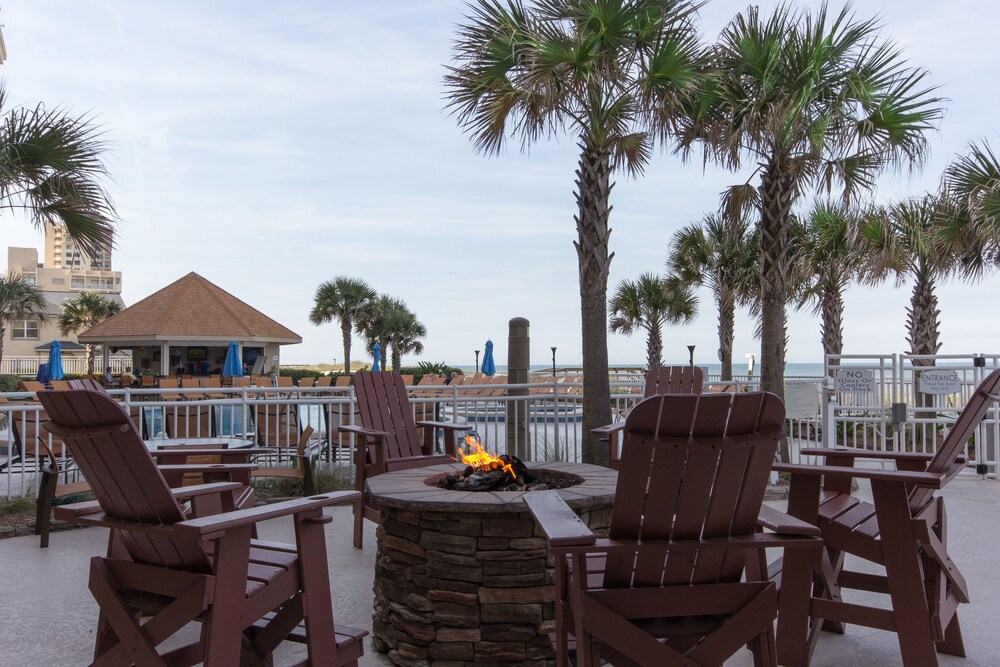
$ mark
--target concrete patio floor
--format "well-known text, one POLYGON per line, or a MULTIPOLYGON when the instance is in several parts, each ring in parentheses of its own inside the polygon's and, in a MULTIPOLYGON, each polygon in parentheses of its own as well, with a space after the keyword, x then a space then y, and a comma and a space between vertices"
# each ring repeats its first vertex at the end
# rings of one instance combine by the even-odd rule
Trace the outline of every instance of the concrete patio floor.
MULTIPOLYGON (((87 588, 88 557, 103 554, 107 533, 102 529, 88 528, 54 533, 48 549, 39 549, 36 536, 0 540, 0 667, 67 666, 89 664, 98 609, 87 588)), ((1000 550, 1000 482, 960 476, 945 489, 950 529, 950 552, 970 584, 973 601, 959 610, 969 658, 940 657, 941 666, 986 667, 1000 664, 1000 579, 997 575, 1000 550)), ((352 518, 349 507, 329 510, 335 521, 326 528, 335 617, 339 623, 371 629, 372 582, 375 551, 374 525, 367 524, 364 550, 357 551, 351 545, 352 518)), ((878 667, 901 664, 894 634, 852 626, 844 636, 822 633, 812 665, 816 667, 878 667)), ((273 521, 260 525, 262 539, 293 541, 291 521, 273 521)), ((388 665, 388 659, 373 652, 369 642, 361 665, 388 665)), ((749 653, 744 651, 725 664, 740 667, 753 665, 749 653)), ((295 644, 277 656, 276 664, 284 664, 301 650, 295 644)))

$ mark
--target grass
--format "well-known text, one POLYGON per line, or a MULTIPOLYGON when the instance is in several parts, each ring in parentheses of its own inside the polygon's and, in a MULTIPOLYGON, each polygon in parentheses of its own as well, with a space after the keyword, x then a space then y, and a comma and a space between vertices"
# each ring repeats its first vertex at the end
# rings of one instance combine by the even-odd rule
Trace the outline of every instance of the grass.
POLYGON ((0 525, 11 526, 17 526, 26 525, 34 523, 36 507, 36 502, 34 498, 17 498, 0 502, 0 525))
MULTIPOLYGON (((318 493, 327 493, 344 490, 352 490, 354 486, 354 475, 353 466, 347 465, 330 465, 323 462, 317 462, 314 477, 318 493)), ((254 481, 254 487, 261 502, 268 502, 279 498, 300 497, 304 495, 303 484, 301 480, 285 478, 263 478, 254 481)))

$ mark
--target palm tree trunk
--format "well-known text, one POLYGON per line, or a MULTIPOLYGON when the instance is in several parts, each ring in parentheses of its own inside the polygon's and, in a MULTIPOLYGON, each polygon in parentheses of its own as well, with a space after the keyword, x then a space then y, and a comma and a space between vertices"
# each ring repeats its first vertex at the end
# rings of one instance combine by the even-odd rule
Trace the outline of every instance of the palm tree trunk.
MULTIPOLYGON (((920 266, 916 274, 916 280, 912 291, 910 305, 907 309, 907 340, 912 355, 932 355, 937 353, 941 346, 939 339, 940 328, 938 303, 935 291, 935 280, 932 272, 924 266, 920 266)), ((920 372, 913 372, 915 407, 929 407, 933 405, 933 396, 919 391, 920 372)), ((914 444, 926 446, 931 437, 926 428, 917 428, 914 433, 914 444)), ((934 367, 934 359, 913 359, 912 363, 914 367, 934 367)), ((933 418, 934 410, 914 412, 916 419, 933 418)))
POLYGON ((387 370, 387 358, 389 345, 386 344, 381 347, 380 354, 380 366, 382 370, 387 370))
POLYGON ((657 372, 662 365, 662 350, 663 348, 662 335, 658 322, 649 328, 647 339, 647 366, 648 372, 653 373, 657 372))
POLYGON ((402 354, 399 346, 393 343, 392 348, 391 360, 392 362, 392 370, 398 372, 401 366, 401 358, 402 354))
POLYGON ((85 361, 88 375, 93 374, 93 345, 87 344, 85 347, 85 361))
POLYGON ((6 328, 4 320, 0 320, 0 363, 2 363, 4 350, 3 345, 3 341, 6 335, 6 328))
POLYGON ((342 338, 344 354, 344 373, 349 375, 351 366, 351 336, 353 325, 349 317, 341 319, 342 338))
MULTIPOLYGON (((783 378, 785 364, 787 281, 789 262, 788 245, 788 234, 791 208, 793 203, 796 184, 794 176, 784 172, 780 157, 774 157, 762 176, 761 193, 762 206, 760 230, 761 265, 760 269, 761 287, 761 371, 762 389, 773 393, 783 400, 783 378)), ((782 461, 790 461, 787 439, 781 439, 780 456, 782 461)))
POLYGON ((717 292, 716 299, 718 310, 718 331, 722 381, 731 381, 733 373, 732 368, 732 351, 735 327, 735 295, 731 290, 721 289, 717 292))
POLYGON ((611 415, 607 337, 607 285, 610 262, 613 256, 607 251, 610 231, 608 227, 611 165, 607 152, 596 150, 585 137, 580 143, 581 153, 576 181, 578 214, 575 218, 578 234, 575 244, 578 256, 581 306, 583 367, 584 375, 582 459, 584 463, 604 465, 608 461, 607 446, 591 433, 592 429, 611 423, 611 415))
MULTIPOLYGON (((843 348, 843 326, 842 326, 844 306, 842 286, 828 281, 824 286, 821 298, 821 333, 824 355, 841 355, 843 348)), ((829 359, 829 366, 839 365, 839 359, 829 359)))

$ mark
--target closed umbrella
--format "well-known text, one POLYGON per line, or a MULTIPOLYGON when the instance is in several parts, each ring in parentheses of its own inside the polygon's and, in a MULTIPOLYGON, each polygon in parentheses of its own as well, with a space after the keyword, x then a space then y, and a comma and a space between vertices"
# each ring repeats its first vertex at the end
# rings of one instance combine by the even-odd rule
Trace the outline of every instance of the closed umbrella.
POLYGON ((242 364, 240 359, 239 348, 238 344, 235 340, 231 340, 228 347, 223 370, 223 376, 239 377, 243 376, 242 364))
POLYGON ((50 350, 47 368, 47 373, 50 380, 61 380, 64 375, 61 354, 61 344, 57 339, 50 344, 50 350))
POLYGON ((481 367, 481 371, 488 376, 493 376, 496 372, 496 368, 493 353, 493 344, 491 340, 488 340, 485 345, 485 351, 483 361, 481 367))
POLYGON ((374 361, 372 368, 373 371, 377 371, 381 370, 380 366, 380 362, 381 346, 376 342, 373 347, 374 361))

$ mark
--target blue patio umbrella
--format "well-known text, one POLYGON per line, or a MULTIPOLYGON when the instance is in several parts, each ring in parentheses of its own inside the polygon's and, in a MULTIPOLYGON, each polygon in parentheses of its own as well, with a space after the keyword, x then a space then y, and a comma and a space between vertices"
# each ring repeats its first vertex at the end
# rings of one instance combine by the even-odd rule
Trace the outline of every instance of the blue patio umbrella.
POLYGON ((61 380, 64 375, 61 354, 61 344, 57 339, 50 344, 50 350, 47 368, 47 372, 50 380, 61 380))
POLYGON ((372 368, 373 371, 377 371, 381 370, 380 365, 381 346, 376 342, 373 347, 374 362, 372 368))
POLYGON ((484 357, 481 366, 481 371, 488 376, 493 376, 496 372, 496 368, 493 353, 493 344, 491 340, 486 340, 484 357))
POLYGON ((243 376, 242 364, 240 359, 239 346, 235 340, 231 340, 228 346, 227 352, 223 368, 223 376, 239 377, 243 376))

